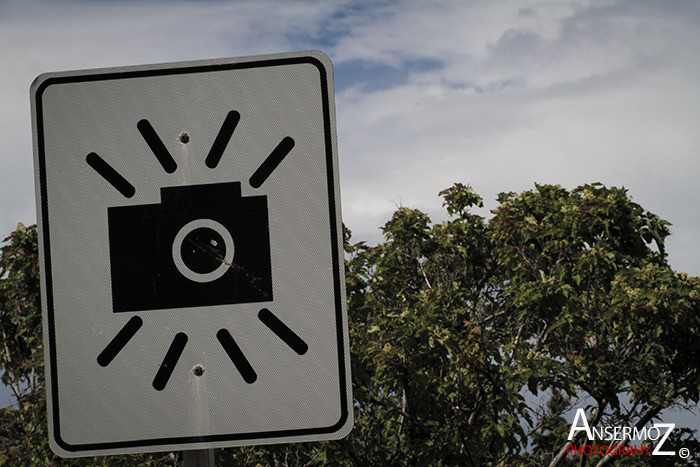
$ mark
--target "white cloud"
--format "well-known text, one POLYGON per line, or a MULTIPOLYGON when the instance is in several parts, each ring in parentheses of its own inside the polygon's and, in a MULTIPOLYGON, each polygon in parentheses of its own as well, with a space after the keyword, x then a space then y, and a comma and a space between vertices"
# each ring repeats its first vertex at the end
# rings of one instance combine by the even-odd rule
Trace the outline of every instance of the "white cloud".
MULTIPOLYGON (((700 271, 700 262, 687 255, 688 233, 700 231, 692 199, 698 199, 700 190, 694 181, 700 168, 696 155, 700 138, 693 128, 700 96, 698 53, 697 6, 676 3, 688 11, 676 11, 654 4, 614 2, 593 5, 535 2, 524 11, 519 3, 455 3, 426 3, 404 12, 402 5, 357 27, 354 33, 339 42, 336 52, 341 61, 366 57, 398 66, 419 58, 440 59, 442 66, 410 73, 406 84, 381 91, 361 92, 363 87, 338 94, 341 151, 352 160, 344 163, 344 173, 357 182, 344 188, 345 200, 368 190, 407 205, 420 206, 439 219, 442 215, 436 192, 455 181, 470 182, 492 207, 496 192, 531 188, 534 182, 558 183, 569 187, 596 181, 628 188, 639 203, 673 222, 675 234, 668 243, 672 263, 681 270, 700 271)), ((346 204, 345 217, 349 226, 362 221, 363 213, 346 204)))
POLYGON ((354 64, 386 64, 398 71, 388 80, 369 67, 367 76, 339 75, 337 81, 347 84, 336 92, 344 218, 359 239, 379 240, 378 228, 398 204, 423 208, 437 220, 443 216, 437 192, 457 181, 471 183, 493 208, 496 192, 531 188, 534 181, 560 183, 568 187, 594 181, 627 186, 640 204, 673 221, 672 265, 700 275, 700 261, 685 253, 700 235, 700 222, 693 202, 700 194, 694 180, 699 168, 697 153, 700 137, 693 127, 698 115, 695 103, 700 101, 699 6, 693 2, 634 2, 488 1, 306 2, 258 1, 230 2, 66 2, 33 1, 0 5, 0 60, 0 95, 3 101, 0 129, 3 146, 0 152, 0 230, 9 232, 19 220, 30 221, 34 210, 28 87, 37 74, 47 71, 242 55, 314 48, 325 50, 336 63, 336 75, 354 64))
MULTIPOLYGON (((339 40, 334 54, 338 60, 372 59, 390 63, 410 59, 443 57, 450 60, 456 57, 470 57, 480 59, 487 55, 489 44, 495 43, 507 29, 532 23, 534 16, 523 12, 523 2, 500 2, 402 1, 389 4, 377 9, 373 14, 358 16, 349 34, 339 40)), ((545 8, 547 17, 561 15, 575 5, 562 2, 535 2, 545 8)), ((543 34, 552 34, 550 21, 538 26, 543 34)))

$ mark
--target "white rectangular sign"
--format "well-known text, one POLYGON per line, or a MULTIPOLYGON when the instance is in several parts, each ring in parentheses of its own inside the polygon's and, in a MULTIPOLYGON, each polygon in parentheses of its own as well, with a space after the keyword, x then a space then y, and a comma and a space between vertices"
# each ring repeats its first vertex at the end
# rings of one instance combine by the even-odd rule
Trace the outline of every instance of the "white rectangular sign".
POLYGON ((43 74, 31 86, 40 244, 50 439, 53 451, 67 457, 332 439, 345 436, 353 426, 332 72, 330 59, 318 51, 278 55, 43 74))

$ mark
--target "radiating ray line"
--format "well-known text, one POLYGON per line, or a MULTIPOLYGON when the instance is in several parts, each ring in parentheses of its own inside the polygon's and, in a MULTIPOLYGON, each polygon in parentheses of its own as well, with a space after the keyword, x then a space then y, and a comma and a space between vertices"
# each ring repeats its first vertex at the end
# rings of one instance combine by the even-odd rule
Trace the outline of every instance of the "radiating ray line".
POLYGON ((225 329, 222 329, 217 332, 217 338, 233 363, 243 378, 246 383, 251 384, 256 381, 257 377, 256 373, 229 332, 225 329))
POLYGON ((115 188, 125 197, 130 198, 135 194, 135 187, 131 184, 112 167, 96 153, 92 152, 86 156, 86 161, 90 167, 91 167, 115 188))
POLYGON ((183 333, 178 333, 175 336, 167 352, 153 381, 153 387, 159 391, 164 389, 178 361, 181 356, 188 339, 187 335, 183 333))
POLYGON ((97 358, 97 361, 99 365, 104 367, 110 364, 116 356, 125 346, 141 327, 143 325, 143 321, 139 316, 134 316, 129 320, 100 354, 97 358))
POLYGON ((259 319, 285 343, 295 352, 300 355, 304 355, 308 350, 308 345, 302 339, 277 317, 267 309, 263 307, 258 314, 259 319))
POLYGON ((142 119, 137 124, 138 129, 163 168, 168 173, 173 173, 177 168, 177 164, 161 140, 148 120, 142 119))
POLYGON ((206 165, 210 168, 215 168, 218 164, 231 137, 240 119, 240 113, 236 111, 230 111, 227 115, 217 136, 205 161, 206 165))
POLYGON ((259 188, 289 153, 295 145, 294 139, 288 136, 283 138, 279 144, 258 168, 249 180, 250 185, 255 188, 259 188))

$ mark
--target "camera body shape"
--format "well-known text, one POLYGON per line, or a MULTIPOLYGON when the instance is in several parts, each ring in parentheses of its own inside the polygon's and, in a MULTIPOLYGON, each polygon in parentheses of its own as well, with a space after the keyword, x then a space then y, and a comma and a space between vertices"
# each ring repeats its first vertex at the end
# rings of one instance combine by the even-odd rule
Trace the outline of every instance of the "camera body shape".
POLYGON ((272 288, 267 196, 242 197, 240 182, 222 183, 161 188, 161 203, 112 207, 108 208, 108 214, 113 312, 123 312, 273 301, 272 288))

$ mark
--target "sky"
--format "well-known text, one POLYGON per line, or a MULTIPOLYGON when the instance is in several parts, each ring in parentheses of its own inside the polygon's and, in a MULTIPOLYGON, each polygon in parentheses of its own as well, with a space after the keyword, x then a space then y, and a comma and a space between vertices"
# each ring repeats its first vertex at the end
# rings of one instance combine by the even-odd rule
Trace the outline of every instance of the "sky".
POLYGON ((498 192, 531 189, 535 183, 554 183, 570 189, 591 182, 627 187, 635 202, 673 223, 667 250, 674 269, 700 276, 700 256, 691 253, 700 239, 700 213, 695 204, 700 198, 697 118, 700 94, 700 6, 697 2, 593 1, 405 1, 383 2, 343 1, 306 2, 228 1, 0 1, 0 99, 0 141, 0 232, 10 233, 18 222, 36 222, 30 120, 29 86, 37 75, 46 72, 318 49, 326 53, 334 63, 343 219, 358 240, 376 243, 382 239, 380 229, 398 205, 422 209, 436 222, 446 218, 438 192, 456 182, 472 185, 485 199, 484 215, 494 208, 498 192))
POLYGON ((321 49, 332 59, 334 72, 343 220, 357 241, 381 242, 381 227, 399 205, 422 209, 436 222, 446 218, 438 192, 456 182, 469 184, 485 198, 484 216, 495 207, 497 193, 532 189, 535 183, 559 184, 569 189, 590 182, 627 188, 634 201, 672 223, 666 249, 673 269, 700 276, 700 255, 693 252, 700 239, 700 184, 700 130, 700 3, 695 1, 435 1, 208 1, 191 2, 169 1, 1 0, 0 15, 0 235, 9 234, 19 221, 28 224, 36 221, 29 88, 36 75, 46 72, 321 49))

